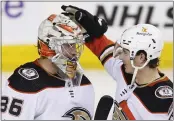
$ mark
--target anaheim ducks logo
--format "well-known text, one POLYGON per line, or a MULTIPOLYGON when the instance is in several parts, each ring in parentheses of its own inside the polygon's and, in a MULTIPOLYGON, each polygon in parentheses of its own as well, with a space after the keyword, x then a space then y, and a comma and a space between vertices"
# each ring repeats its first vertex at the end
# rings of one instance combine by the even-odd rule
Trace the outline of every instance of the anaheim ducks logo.
POLYGON ((115 100, 114 103, 114 110, 112 118, 112 120, 128 120, 128 118, 124 112, 123 111, 118 102, 115 100))
POLYGON ((147 28, 142 27, 142 32, 147 32, 147 28))
POLYGON ((85 109, 80 107, 77 107, 73 108, 66 112, 62 117, 68 117, 73 119, 71 120, 92 120, 92 118, 88 110, 85 109))

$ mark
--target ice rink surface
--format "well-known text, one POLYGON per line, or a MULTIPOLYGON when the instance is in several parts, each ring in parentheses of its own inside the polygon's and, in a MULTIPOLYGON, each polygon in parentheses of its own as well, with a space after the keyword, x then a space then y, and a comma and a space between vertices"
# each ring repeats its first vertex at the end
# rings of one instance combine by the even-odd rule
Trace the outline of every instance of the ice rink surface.
MULTIPOLYGON (((116 81, 113 80, 106 71, 100 70, 88 70, 84 71, 85 75, 90 79, 93 84, 95 91, 95 109, 97 105, 100 98, 104 95, 109 95, 113 97, 114 98, 116 87, 116 81)), ((2 84, 1 83, 2 87, 4 86, 5 82, 10 75, 12 73, 8 73, 4 72, 2 74, 2 82, 1 80, 2 84)), ((161 72, 165 73, 173 82, 173 73, 172 69, 170 70, 161 70, 161 72)), ((108 118, 109 119, 111 119, 111 111, 110 114, 108 118)))

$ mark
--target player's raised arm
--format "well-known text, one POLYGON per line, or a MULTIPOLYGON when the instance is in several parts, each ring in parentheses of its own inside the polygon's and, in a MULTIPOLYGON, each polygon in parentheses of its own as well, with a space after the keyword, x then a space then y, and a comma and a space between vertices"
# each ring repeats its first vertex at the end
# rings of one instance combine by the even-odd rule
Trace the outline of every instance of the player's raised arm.
POLYGON ((173 84, 167 76, 159 71, 158 67, 159 63, 159 59, 163 48, 164 43, 162 39, 160 30, 154 26, 149 24, 141 24, 135 25, 126 29, 123 33, 121 37, 120 42, 117 42, 114 47, 112 42, 104 36, 105 31, 106 31, 105 27, 107 28, 104 20, 92 15, 88 12, 84 10, 71 6, 61 6, 66 12, 70 12, 74 17, 76 22, 83 26, 83 27, 87 32, 86 40, 85 41, 87 46, 101 61, 105 68, 113 78, 115 80, 117 80, 117 86, 116 90, 114 108, 113 119, 120 120, 127 120, 125 119, 134 120, 162 120, 173 119, 173 115, 172 106, 170 106, 173 101, 173 84), (112 57, 117 57, 118 54, 120 59, 116 59, 112 57))

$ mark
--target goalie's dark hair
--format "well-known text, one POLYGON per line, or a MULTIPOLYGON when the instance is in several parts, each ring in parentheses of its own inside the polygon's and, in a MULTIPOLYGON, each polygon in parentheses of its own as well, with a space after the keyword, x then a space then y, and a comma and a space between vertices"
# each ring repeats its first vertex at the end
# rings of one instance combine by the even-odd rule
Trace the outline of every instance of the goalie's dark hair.
MULTIPOLYGON (((155 58, 155 59, 149 61, 149 63, 147 64, 149 67, 150 68, 155 68, 159 66, 160 60, 159 58, 155 58)), ((140 55, 142 52, 145 56, 147 60, 147 53, 143 50, 141 50, 137 52, 137 55, 140 55)))

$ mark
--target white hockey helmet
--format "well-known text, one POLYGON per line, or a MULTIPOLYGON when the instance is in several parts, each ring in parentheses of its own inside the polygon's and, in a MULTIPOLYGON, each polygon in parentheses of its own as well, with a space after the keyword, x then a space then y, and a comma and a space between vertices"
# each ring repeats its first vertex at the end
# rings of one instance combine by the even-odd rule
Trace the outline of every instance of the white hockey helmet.
POLYGON ((149 62, 149 61, 160 57, 162 49, 164 44, 162 39, 161 38, 161 34, 159 30, 154 26, 149 24, 139 24, 134 26, 133 26, 129 28, 124 31, 121 37, 120 43, 121 47, 129 50, 130 52, 130 58, 132 67, 134 67, 135 68, 134 73, 132 80, 132 84, 135 80, 135 77, 138 70, 144 68, 149 62), (143 66, 139 67, 135 66, 133 62, 134 59, 138 51, 141 51, 139 50, 143 50, 146 52, 147 56, 147 60, 144 64, 143 66))
POLYGON ((40 24, 38 34, 38 51, 40 55, 49 59, 59 67, 65 74, 69 75, 67 71, 67 65, 70 61, 71 62, 76 64, 78 61, 80 57, 84 47, 83 35, 79 26, 76 24, 68 17, 63 14, 55 15, 57 14, 52 14, 45 20, 40 24), (65 44, 69 44, 71 49, 72 46, 71 45, 74 44, 75 44, 76 49, 76 53, 73 58, 70 59, 63 54, 63 51, 67 51, 62 49, 64 48, 63 45, 65 44))
MULTIPOLYGON (((147 56, 147 60, 149 63, 149 61, 154 59, 160 57, 162 49, 164 44, 162 39, 161 38, 161 34, 159 30, 154 26, 149 24, 140 24, 133 26, 129 28, 124 31, 121 37, 120 43, 121 47, 122 47, 129 50, 130 52, 130 60, 133 60, 135 57, 138 51, 143 50, 146 52, 147 56)), ((143 66, 143 67, 147 65, 147 64, 143 66)), ((133 65, 132 65, 133 67, 135 66, 133 65)))

